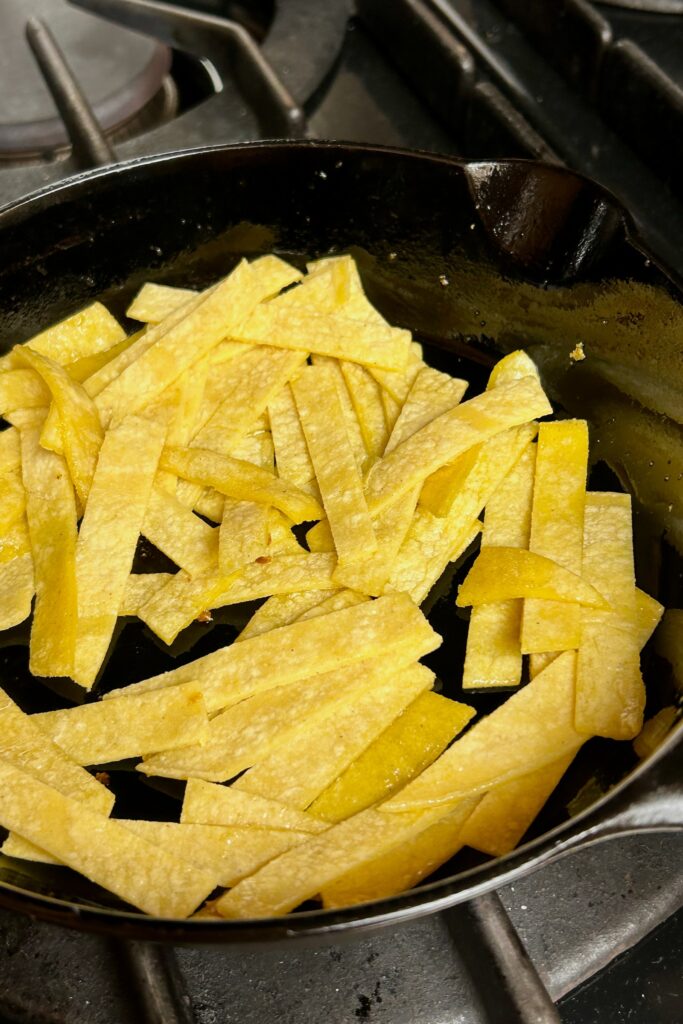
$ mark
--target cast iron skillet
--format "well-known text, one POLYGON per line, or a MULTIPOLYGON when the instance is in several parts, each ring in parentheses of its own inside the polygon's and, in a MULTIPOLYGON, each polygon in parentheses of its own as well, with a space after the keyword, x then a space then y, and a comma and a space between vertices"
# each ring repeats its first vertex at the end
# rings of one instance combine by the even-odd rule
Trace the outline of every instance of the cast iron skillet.
MULTIPOLYGON (((275 251, 296 261, 350 249, 357 257, 369 296, 391 321, 416 331, 432 364, 473 379, 476 391, 497 354, 523 344, 537 360, 550 393, 561 409, 590 419, 597 462, 590 477, 593 488, 624 485, 634 493, 639 583, 669 605, 679 605, 682 497, 683 317, 679 287, 640 250, 623 211, 610 195, 576 174, 524 161, 466 164, 449 159, 361 146, 301 143, 218 148, 144 160, 82 175, 21 202, 0 214, 0 343, 5 349, 99 296, 121 314, 130 295, 145 279, 198 286, 227 271, 239 257, 275 251), (580 340, 588 358, 573 364, 568 354, 580 340)), ((527 842, 510 856, 492 861, 460 855, 427 884, 392 899, 335 912, 306 909, 282 919, 236 922, 157 920, 140 915, 64 869, 32 866, 0 856, 0 904, 50 921, 127 938, 188 942, 246 943, 328 935, 375 927, 436 911, 490 890, 559 856, 599 840, 632 832, 683 828, 683 739, 678 727, 646 762, 638 766, 629 745, 597 740, 588 743, 527 842), (568 821, 567 803, 580 807, 581 793, 611 791, 568 821)), ((138 625, 130 623, 121 634, 99 685, 101 690, 160 671, 171 661, 138 625)), ((456 695, 465 626, 452 605, 452 572, 429 598, 425 608, 446 642, 432 662, 449 693, 456 695)), ((64 705, 64 697, 27 677, 24 627, 0 639, 0 681, 29 712, 64 705)), ((130 771, 112 773, 119 815, 177 815, 177 798, 148 786, 130 771)), ((232 612, 207 633, 189 632, 172 653, 191 659, 229 640, 236 620, 232 612)), ((674 688, 667 665, 646 651, 648 714, 671 702, 674 688)), ((155 565, 155 552, 141 550, 138 569, 155 565)), ((502 698, 473 698, 484 712, 502 698)))

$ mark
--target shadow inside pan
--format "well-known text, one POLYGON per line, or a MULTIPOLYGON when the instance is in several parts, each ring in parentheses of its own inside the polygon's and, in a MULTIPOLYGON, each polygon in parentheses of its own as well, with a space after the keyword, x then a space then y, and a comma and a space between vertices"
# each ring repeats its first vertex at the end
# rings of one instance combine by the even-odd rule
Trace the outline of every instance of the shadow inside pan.
MULTIPOLYGON (((471 381, 468 398, 483 389, 491 365, 504 352, 524 346, 537 362, 558 413, 587 418, 591 427, 591 489, 627 488, 633 495, 638 584, 670 607, 682 604, 683 498, 683 374, 680 360, 683 308, 675 286, 630 240, 619 208, 600 190, 572 174, 524 162, 474 165, 359 147, 282 145, 235 148, 154 161, 115 172, 86 176, 74 185, 0 215, 0 244, 5 257, 0 273, 0 343, 7 349, 97 296, 121 317, 131 296, 144 280, 199 287, 228 272, 239 258, 274 251, 299 265, 324 254, 349 251, 356 256, 369 297, 391 322, 412 329, 432 366, 471 381), (577 363, 569 357, 579 342, 587 358, 577 363)), ((136 620, 124 620, 93 695, 189 661, 230 642, 256 607, 237 606, 219 611, 211 624, 192 624, 169 650, 136 620)), ((467 613, 455 609, 454 596, 472 558, 472 550, 439 581, 423 606, 444 644, 425 660, 437 673, 443 692, 488 713, 509 694, 462 694, 460 680, 467 629, 467 613)), ((607 790, 636 764, 631 744, 596 739, 586 744, 529 834, 540 835, 607 790)), ((81 697, 67 680, 37 681, 28 675, 28 623, 0 635, 0 682, 27 712, 63 707, 81 697)), ((0 880, 19 889, 81 905, 126 909, 116 899, 68 870, 0 857, 0 880)), ((178 820, 183 784, 142 778, 131 763, 109 769, 117 816, 178 820)), ((668 667, 644 650, 649 715, 675 699, 675 684, 668 667)), ((135 572, 168 570, 168 563, 148 544, 139 545, 135 572)), ((435 875, 445 879, 486 859, 465 850, 435 875)))

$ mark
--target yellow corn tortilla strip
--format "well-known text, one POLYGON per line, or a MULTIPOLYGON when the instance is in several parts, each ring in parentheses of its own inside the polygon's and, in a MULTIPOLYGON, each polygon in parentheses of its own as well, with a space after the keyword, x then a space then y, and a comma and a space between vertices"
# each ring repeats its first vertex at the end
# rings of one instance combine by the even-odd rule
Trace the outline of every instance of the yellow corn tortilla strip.
POLYGON ((171 918, 186 917, 195 910, 216 886, 217 879, 215 873, 181 859, 139 837, 115 821, 4 762, 0 762, 0 823, 51 854, 62 862, 136 907, 154 916, 171 918))
POLYGON ((398 419, 392 431, 384 454, 389 454, 400 444, 439 416, 458 406, 469 384, 465 381, 423 365, 417 372, 398 419))
POLYGON ((24 553, 0 565, 0 630, 9 629, 23 621, 30 615, 33 596, 35 591, 34 579, 33 559, 31 553, 24 553))
POLYGON ((122 353, 126 351, 137 339, 141 332, 137 332, 127 337, 124 337, 119 341, 101 352, 85 355, 67 365, 69 376, 74 380, 80 383, 84 383, 91 377, 122 353))
POLYGON ((204 611, 270 596, 274 594, 300 592, 302 588, 328 590, 334 586, 333 577, 336 560, 333 555, 318 555, 301 551, 297 554, 268 555, 225 576, 213 570, 191 578, 183 572, 173 575, 164 588, 153 595, 148 603, 139 609, 138 615, 156 635, 170 645, 178 633, 204 611))
POLYGON ((358 605, 367 601, 367 596, 347 589, 342 589, 325 597, 321 604, 315 606, 301 612, 297 617, 297 621, 306 621, 321 615, 326 615, 334 611, 340 610, 358 605))
POLYGON ((33 337, 0 359, 0 369, 15 367, 15 354, 19 348, 27 347, 64 366, 86 356, 107 350, 125 337, 125 332, 115 319, 101 303, 95 302, 33 337))
MULTIPOLYGON (((585 500, 588 459, 588 434, 586 421, 581 420, 568 420, 542 424, 539 429, 529 545, 530 550, 551 559, 577 575, 581 575, 585 500)), ((530 598, 523 605, 521 640, 523 650, 528 653, 577 649, 580 640, 581 616, 579 607, 560 607, 530 598)))
MULTIPOLYGON (((193 366, 192 373, 186 373, 174 387, 176 397, 173 405, 167 432, 166 443, 171 446, 188 445, 199 428, 199 417, 208 373, 211 368, 210 355, 205 357, 193 366)), ((172 495, 176 493, 178 481, 176 475, 165 471, 158 471, 156 485, 172 495)))
POLYGON ((130 318, 145 323, 158 323, 171 313, 179 309, 197 296, 198 292, 194 290, 146 282, 141 288, 127 309, 125 314, 130 318))
POLYGON ((271 508, 269 512, 269 530, 268 551, 269 555, 286 554, 296 554, 304 550, 297 540, 293 532, 293 522, 277 509, 271 508))
POLYGON ((72 679, 88 690, 94 683, 107 652, 122 600, 149 499, 166 430, 165 424, 130 415, 118 426, 108 431, 104 438, 76 546, 76 571, 78 619, 72 679))
POLYGON ((389 432, 382 402, 380 386, 365 367, 348 361, 341 361, 340 366, 360 428, 364 444, 371 463, 381 456, 386 448, 389 432))
POLYGON ((218 562, 220 575, 225 576, 265 555, 268 544, 269 509, 267 505, 249 501, 238 501, 231 499, 225 499, 222 521, 219 530, 219 543, 218 562))
POLYGON ((219 532, 199 518, 176 498, 155 485, 152 489, 144 515, 141 532, 149 541, 188 574, 196 576, 218 566, 219 532))
POLYGON ((382 510, 446 463, 453 461, 469 449, 501 432, 550 413, 551 407, 536 378, 527 377, 483 394, 461 404, 437 417, 409 437, 373 466, 368 475, 366 490, 368 505, 372 514, 382 510))
POLYGON ((409 782, 435 760, 475 714, 474 709, 427 690, 419 696, 367 747, 363 753, 320 794, 308 810, 319 818, 337 823, 384 799, 409 782))
POLYGON ((402 370, 406 365, 410 343, 410 332, 381 324, 358 321, 339 314, 322 314, 304 307, 292 309, 278 307, 276 301, 256 307, 250 317, 231 334, 237 341, 316 353, 391 370, 402 370))
POLYGON ((330 828, 324 833, 283 854, 237 885, 210 905, 210 911, 224 918, 260 918, 286 913, 326 889, 341 876, 372 861, 407 842, 450 812, 452 828, 457 830, 474 806, 474 800, 463 800, 458 810, 451 805, 404 814, 383 814, 380 809, 370 808, 330 828))
POLYGON ((271 400, 300 369, 306 361, 306 352, 285 352, 272 348, 257 347, 227 365, 233 370, 232 378, 226 371, 220 402, 211 416, 196 434, 192 442, 193 447, 209 449, 220 453, 229 453, 232 446, 242 438, 266 409, 271 400))
POLYGON ((161 468, 169 470, 196 483, 212 487, 227 497, 239 500, 258 501, 278 508, 294 522, 301 522, 320 518, 322 510, 315 499, 267 470, 239 459, 200 448, 167 448, 163 452, 160 462, 161 468))
POLYGON ((435 675, 424 666, 415 665, 397 670, 393 679, 355 695, 347 702, 336 702, 332 708, 327 707, 311 714, 289 733, 287 743, 278 746, 259 761, 233 784, 234 789, 271 797, 303 810, 362 753, 417 696, 432 686, 435 675))
POLYGON ((104 436, 98 413, 93 401, 82 386, 70 378, 67 370, 43 356, 28 349, 22 349, 19 354, 22 361, 26 362, 41 376, 51 393, 59 414, 61 441, 77 496, 82 507, 85 505, 94 473, 98 455, 104 436))
POLYGON ((130 819, 118 819, 121 825, 142 838, 191 863, 197 864, 215 875, 219 886, 232 887, 242 878, 248 876, 270 860, 308 838, 308 833, 261 828, 243 827, 223 827, 215 825, 191 824, 130 819))
POLYGON ((144 573, 129 575, 125 585, 123 597, 119 609, 119 616, 137 616, 140 607, 150 599, 152 595, 168 582, 172 574, 166 573, 144 573))
POLYGON ((293 384, 293 391, 320 491, 323 504, 340 563, 354 563, 376 550, 376 541, 364 494, 362 481, 344 425, 342 411, 333 379, 326 366, 314 366, 305 370, 293 384))
POLYGON ((344 425, 359 469, 363 474, 369 463, 369 459, 358 419, 338 360, 334 358, 313 354, 311 359, 314 366, 326 366, 333 380, 337 391, 337 395, 342 408, 344 425))
POLYGON ((31 369, 20 368, 0 372, 0 415, 5 415, 18 409, 46 407, 50 400, 50 393, 38 374, 31 369))
POLYGON ((563 603, 575 603, 602 609, 609 608, 609 602, 586 580, 549 559, 527 550, 499 546, 483 548, 464 582, 460 587, 456 603, 460 607, 516 598, 533 596, 545 598, 563 603))
POLYGON ((672 705, 663 708, 645 722, 640 732, 633 741, 632 745, 635 753, 641 759, 648 757, 656 750, 670 732, 673 726, 680 716, 680 709, 672 705))
POLYGON ((393 565, 391 574, 384 593, 405 592, 419 605, 423 602, 450 562, 456 561, 476 539, 481 529, 478 519, 463 526, 451 524, 450 517, 436 517, 426 510, 418 507, 409 530, 393 565))
POLYGON ((464 824, 460 837, 462 844, 492 856, 504 856, 516 847, 546 802, 573 760, 576 752, 573 751, 554 761, 509 782, 493 787, 485 796, 464 824))
MULTIPOLYGON (((476 606, 472 609, 468 631, 463 677, 463 689, 503 686, 519 686, 522 674, 522 658, 520 640, 522 601, 513 599, 476 606)), ((530 530, 536 446, 529 444, 486 503, 481 548, 501 545, 516 548, 527 548, 530 530)))
POLYGON ((228 826, 246 826, 316 834, 328 829, 328 823, 320 821, 310 814, 285 805, 276 800, 191 778, 187 783, 181 814, 181 824, 210 824, 228 826))
POLYGON ((202 742, 208 735, 208 720, 201 696, 192 683, 166 690, 159 694, 122 695, 114 700, 97 702, 33 716, 39 727, 76 763, 82 765, 96 765, 190 745, 202 742))
MULTIPOLYGON (((0 535, 5 535, 7 531, 19 521, 23 520, 26 507, 26 497, 20 469, 18 465, 16 469, 6 471, 0 478, 0 491, 2 498, 0 505, 0 535)), ((10 431, 5 431, 0 437, 4 436, 10 431)))
MULTIPOLYGON (((189 310, 174 326, 162 331, 164 322, 155 329, 160 333, 155 340, 98 395, 98 405, 103 425, 117 424, 127 415, 137 412, 157 398, 185 372, 222 340, 233 334, 234 330, 248 315, 260 299, 260 290, 251 266, 243 260, 231 274, 207 293, 202 294, 195 308, 183 307, 179 312, 189 310)), ((147 338, 156 332, 153 328, 146 333, 147 338)))
POLYGON ((315 474, 292 392, 290 384, 286 384, 279 392, 272 397, 268 405, 268 413, 274 446, 277 471, 278 475, 296 486, 301 490, 319 497, 316 489, 315 474))
POLYGON ((3 565, 23 555, 32 553, 26 517, 22 514, 22 517, 12 524, 0 538, 0 565, 3 565))
POLYGON ((415 887, 423 879, 455 855, 464 845, 461 836, 463 821, 463 810, 457 806, 453 812, 387 853, 350 871, 322 890, 321 897, 324 908, 344 907, 386 898, 415 887))
POLYGON ((664 607, 655 599, 640 589, 636 588, 635 602, 636 606, 636 627, 638 634, 638 642, 639 650, 643 649, 651 637, 661 620, 664 613, 664 607))
POLYGON ((26 513, 33 560, 36 597, 29 648, 29 669, 34 676, 68 676, 72 674, 76 633, 76 575, 75 558, 77 534, 75 497, 66 462, 61 456, 43 449, 39 443, 41 424, 40 420, 21 429, 22 473, 26 496, 26 513))
MULTIPOLYGON (((394 594, 304 621, 290 624, 219 650, 178 668, 127 687, 126 693, 141 692, 192 681, 201 689, 209 714, 233 704, 247 696, 391 652, 395 659, 416 660, 438 647, 441 640, 420 611, 405 594, 394 594)), ((110 699, 121 691, 113 691, 104 697, 110 699)))
POLYGON ((0 690, 0 762, 6 762, 58 789, 65 794, 88 804, 104 814, 108 814, 114 803, 114 795, 83 768, 77 765, 61 748, 54 744, 38 725, 37 716, 26 715, 4 691, 0 690))
POLYGON ((330 593, 345 593, 345 591, 323 591, 304 591, 281 595, 274 595, 270 597, 259 607, 237 638, 237 641, 256 636, 297 620, 302 613, 313 610, 322 604, 330 593))
MULTIPOLYGON (((205 517, 215 523, 220 524, 222 518, 226 500, 223 495, 211 488, 202 488, 200 494, 193 503, 194 510, 200 515, 205 517)), ((185 484, 191 488, 197 486, 186 481, 181 481, 178 483, 185 484)))
POLYGON ((290 733, 297 730, 308 716, 353 699, 357 692, 366 691, 392 678, 400 666, 389 659, 375 659, 314 677, 303 685, 291 684, 253 695, 213 717, 210 722, 208 738, 202 743, 179 750, 160 753, 146 758, 138 770, 146 774, 180 779, 193 777, 215 782, 227 781, 264 758, 271 750, 288 745, 290 733))
POLYGON ((436 761, 411 783, 381 806, 382 811, 400 812, 438 804, 487 790, 493 785, 505 783, 526 773, 530 764, 539 769, 578 749, 584 739, 575 729, 573 719, 576 665, 576 652, 565 652, 526 686, 517 691, 493 712, 476 723, 436 761))
POLYGON ((612 607, 581 612, 581 644, 578 652, 575 720, 577 729, 585 735, 600 735, 615 739, 633 739, 642 728, 645 694, 640 668, 638 633, 635 623, 636 603, 630 495, 615 493, 589 493, 586 498, 583 562, 584 578, 602 591, 612 607))

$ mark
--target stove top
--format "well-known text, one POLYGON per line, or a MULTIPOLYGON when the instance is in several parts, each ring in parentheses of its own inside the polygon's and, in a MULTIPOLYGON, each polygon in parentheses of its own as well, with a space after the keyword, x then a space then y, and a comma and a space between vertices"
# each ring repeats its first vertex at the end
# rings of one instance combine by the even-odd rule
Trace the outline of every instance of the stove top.
MULTIPOLYGON (((613 0, 600 4, 579 0, 357 0, 353 12, 345 0, 193 1, 192 11, 144 0, 78 0, 99 18, 56 0, 5 0, 11 31, 12 81, 22 85, 0 91, 0 207, 92 163, 207 145, 289 135, 403 146, 476 159, 525 155, 564 164, 598 179, 628 205, 646 247, 674 272, 683 275, 683 22, 679 0, 613 0), (42 75, 34 67, 21 25, 31 14, 43 20, 32 46, 41 58, 42 75), (65 103, 73 143, 57 112, 65 103), (237 19, 237 29, 225 30, 224 18, 237 19), (101 63, 109 44, 116 59, 101 63)), ((216 949, 137 950, 0 911, 0 1024, 6 1021, 99 1024, 139 1020, 209 1024, 370 1020, 396 1024, 514 1023, 483 1008, 454 947, 462 919, 456 910, 379 933, 316 950, 300 947, 236 955, 216 949), (193 1009, 181 996, 165 1004, 177 985, 187 990, 193 1009), (152 997, 160 977, 167 980, 155 1005, 152 997)), ((683 925, 683 836, 622 839, 575 855, 501 891, 502 900, 565 1024, 672 1024, 680 1018, 683 925), (643 944, 596 979, 595 975, 659 925, 668 930, 663 954, 643 944)))

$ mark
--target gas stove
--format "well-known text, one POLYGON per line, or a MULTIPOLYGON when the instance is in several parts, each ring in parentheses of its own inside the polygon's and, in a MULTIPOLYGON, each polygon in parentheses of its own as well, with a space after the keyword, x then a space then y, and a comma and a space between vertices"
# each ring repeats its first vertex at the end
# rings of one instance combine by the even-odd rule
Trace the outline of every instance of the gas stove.
MULTIPOLYGON (((675 274, 683 275, 683 23, 683 0, 629 0, 599 4, 574 0, 357 0, 352 10, 346 0, 195 0, 190 8, 137 0, 79 0, 78 8, 57 0, 4 0, 0 106, 0 207, 87 167, 200 146, 281 137, 345 140, 407 147, 477 159, 524 155, 566 165, 611 188, 631 212, 644 246, 675 274)), ((461 955, 467 912, 457 909, 400 927, 313 950, 300 945, 236 955, 217 949, 157 949, 58 929, 45 923, 0 911, 0 1021, 101 1024, 138 1020, 208 1024, 369 1020, 397 1024, 514 1022, 507 1009, 473 983, 461 955)), ((573 855, 498 893, 522 941, 517 963, 527 954, 567 1024, 604 1023, 671 1024, 680 1018, 683 935, 683 836, 626 838, 573 855)), ((547 1007, 538 1022, 558 1020, 547 1007)))

